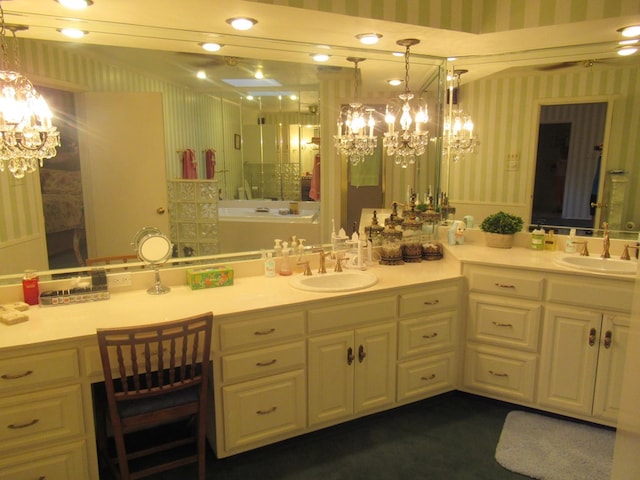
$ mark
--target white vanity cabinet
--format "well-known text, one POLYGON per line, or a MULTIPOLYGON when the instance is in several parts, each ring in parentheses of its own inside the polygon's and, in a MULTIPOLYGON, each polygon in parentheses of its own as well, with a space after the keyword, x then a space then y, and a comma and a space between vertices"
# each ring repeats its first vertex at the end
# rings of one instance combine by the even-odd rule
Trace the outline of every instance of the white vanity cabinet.
POLYGON ((459 282, 444 282, 436 287, 413 289, 400 295, 399 300, 397 390, 397 401, 402 403, 453 390, 457 384, 457 354, 460 308, 462 300, 461 290, 459 282))
POLYGON ((541 406, 611 422, 615 422, 618 410, 629 325, 633 283, 618 280, 583 278, 578 281, 571 277, 552 276, 548 281, 547 299, 549 303, 546 309, 539 387, 539 402, 541 406))
POLYGON ((306 380, 305 311, 301 309, 284 309, 271 310, 249 315, 239 315, 215 320, 214 335, 214 384, 212 388, 216 407, 209 416, 208 438, 220 458, 301 433, 306 426, 306 380))
POLYGON ((535 383, 539 354, 544 280, 542 274, 514 269, 471 265, 464 265, 470 291, 466 325, 466 339, 463 380, 464 389, 475 393, 509 401, 528 403, 534 402, 535 383))
POLYGON ((395 368, 396 359, 397 327, 396 316, 397 300, 395 296, 372 297, 357 302, 345 301, 329 306, 309 309, 308 370, 309 409, 309 426, 332 423, 355 416, 391 407, 395 402, 396 383, 395 368))
POLYGON ((29 480, 33 479, 66 480, 73 478, 90 478, 88 466, 86 428, 93 424, 90 420, 86 426, 83 405, 83 387, 81 383, 77 349, 71 346, 57 349, 22 349, 0 355, 0 480, 29 480))

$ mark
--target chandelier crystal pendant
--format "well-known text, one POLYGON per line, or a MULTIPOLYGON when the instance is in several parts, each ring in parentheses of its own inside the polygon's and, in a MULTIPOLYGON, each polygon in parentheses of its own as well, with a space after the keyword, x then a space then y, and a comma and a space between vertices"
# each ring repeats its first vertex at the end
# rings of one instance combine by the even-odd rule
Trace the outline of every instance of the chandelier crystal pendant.
POLYGON ((456 88, 459 94, 460 76, 468 71, 466 70, 452 70, 448 73, 449 89, 449 98, 448 113, 445 117, 443 128, 443 146, 449 152, 451 159, 455 162, 463 158, 467 154, 472 154, 476 152, 480 144, 474 132, 474 124, 470 114, 459 108, 453 108, 456 88))
POLYGON ((417 157, 423 154, 429 141, 429 133, 426 127, 429 118, 426 106, 419 105, 416 111, 411 107, 411 100, 415 97, 409 90, 409 63, 410 47, 419 43, 418 39, 403 39, 396 42, 399 46, 405 46, 405 92, 399 95, 400 106, 386 105, 385 120, 389 129, 384 135, 384 145, 387 150, 387 155, 395 157, 393 162, 405 168, 410 164, 415 163, 417 157), (399 127, 397 131, 395 124, 399 113, 399 127))
POLYGON ((338 134, 334 136, 334 144, 339 154, 346 156, 350 163, 354 165, 364 161, 366 156, 371 156, 374 152, 377 145, 377 138, 374 134, 375 120, 373 115, 374 109, 365 107, 358 100, 358 89, 360 80, 358 64, 366 59, 361 58, 349 57, 346 59, 354 64, 354 101, 347 106, 343 107, 339 115, 337 123, 338 134))
POLYGON ((16 30, 23 30, 29 27, 19 26, 5 26, 4 13, 0 4, 0 20, 1 24, 0 37, 2 52, 2 61, 0 73, 0 173, 7 169, 16 178, 23 178, 25 174, 35 172, 38 165, 42 166, 43 159, 47 159, 56 155, 56 149, 60 144, 58 131, 52 124, 52 114, 45 100, 26 77, 19 73, 19 63, 17 41, 15 37, 16 30), (15 70, 10 69, 6 33, 7 29, 13 32, 14 56, 15 70))

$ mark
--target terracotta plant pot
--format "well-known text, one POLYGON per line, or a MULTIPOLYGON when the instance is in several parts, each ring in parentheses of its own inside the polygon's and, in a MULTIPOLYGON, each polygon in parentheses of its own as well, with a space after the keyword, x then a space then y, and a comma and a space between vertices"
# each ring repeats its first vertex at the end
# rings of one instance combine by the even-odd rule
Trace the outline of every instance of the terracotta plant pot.
POLYGON ((486 245, 490 247, 499 248, 512 248, 513 242, 513 234, 505 234, 491 233, 485 232, 486 245))

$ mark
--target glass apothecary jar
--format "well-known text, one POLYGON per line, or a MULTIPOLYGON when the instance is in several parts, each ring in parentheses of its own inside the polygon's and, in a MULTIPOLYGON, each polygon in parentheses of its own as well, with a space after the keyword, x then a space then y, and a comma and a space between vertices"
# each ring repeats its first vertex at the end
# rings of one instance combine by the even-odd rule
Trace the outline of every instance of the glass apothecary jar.
POLYGON ((381 255, 380 264, 385 265, 404 265, 402 252, 403 232, 396 229, 395 224, 388 224, 384 229, 381 235, 381 255))
POLYGON ((402 249, 403 261, 411 263, 412 262, 416 263, 422 261, 422 222, 416 218, 414 211, 403 221, 403 234, 402 249))

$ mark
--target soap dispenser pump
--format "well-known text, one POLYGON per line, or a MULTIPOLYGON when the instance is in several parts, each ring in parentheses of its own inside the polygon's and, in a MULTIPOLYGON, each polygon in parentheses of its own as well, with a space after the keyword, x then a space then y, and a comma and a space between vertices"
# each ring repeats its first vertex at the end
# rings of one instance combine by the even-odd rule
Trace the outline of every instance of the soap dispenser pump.
POLYGON ((289 252, 290 254, 290 250, 288 246, 288 242, 282 242, 282 257, 280 260, 279 274, 283 276, 288 276, 292 274, 290 259, 289 252))

